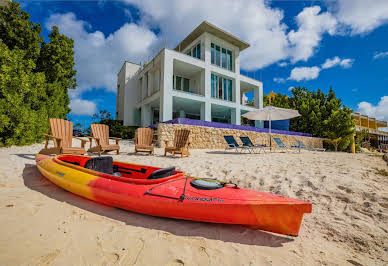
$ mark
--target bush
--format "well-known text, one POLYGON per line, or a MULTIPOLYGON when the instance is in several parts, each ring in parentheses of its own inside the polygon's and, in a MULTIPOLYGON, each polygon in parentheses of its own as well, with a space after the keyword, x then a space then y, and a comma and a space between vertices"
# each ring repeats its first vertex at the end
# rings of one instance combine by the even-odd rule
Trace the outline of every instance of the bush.
POLYGON ((104 119, 106 120, 102 120, 98 123, 104 124, 109 126, 109 132, 110 136, 114 137, 118 137, 124 139, 133 139, 135 134, 135 132, 138 127, 134 126, 124 126, 122 120, 104 119))

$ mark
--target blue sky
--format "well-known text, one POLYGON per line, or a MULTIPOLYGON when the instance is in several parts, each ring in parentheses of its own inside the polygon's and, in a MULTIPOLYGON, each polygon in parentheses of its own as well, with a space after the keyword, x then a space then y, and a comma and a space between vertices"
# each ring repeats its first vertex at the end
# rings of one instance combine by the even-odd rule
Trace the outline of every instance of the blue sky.
POLYGON ((121 1, 20 1, 22 8, 31 15, 31 20, 42 25, 42 33, 46 39, 52 25, 57 25, 62 32, 75 40, 75 54, 78 88, 70 93, 72 112, 70 116, 73 121, 89 124, 92 113, 105 109, 115 114, 115 100, 116 76, 124 60, 135 62, 149 61, 167 39, 167 47, 172 48, 199 24, 205 19, 250 43, 251 47, 241 53, 241 62, 242 72, 263 81, 265 94, 273 91, 288 94, 291 87, 304 86, 311 90, 321 89, 326 92, 331 85, 346 106, 382 120, 388 120, 388 0, 377 0, 372 2, 360 0, 314 1, 271 1, 257 0, 237 1, 231 0, 215 1, 187 0, 154 1, 148 0, 125 0, 121 1))

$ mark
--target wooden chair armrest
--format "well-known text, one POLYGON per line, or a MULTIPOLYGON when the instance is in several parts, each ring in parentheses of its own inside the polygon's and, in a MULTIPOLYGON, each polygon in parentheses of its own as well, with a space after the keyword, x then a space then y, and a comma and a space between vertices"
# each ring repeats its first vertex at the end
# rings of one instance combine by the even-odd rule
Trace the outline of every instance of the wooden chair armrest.
POLYGON ((72 137, 81 141, 81 148, 84 148, 86 143, 86 142, 90 142, 88 140, 77 137, 73 137, 75 136, 72 137))
POLYGON ((117 145, 118 145, 120 140, 121 140, 121 138, 111 137, 108 138, 114 140, 115 140, 116 144, 117 145))
POLYGON ((44 135, 46 139, 51 138, 58 140, 62 140, 62 138, 56 137, 48 134, 44 134, 44 135))

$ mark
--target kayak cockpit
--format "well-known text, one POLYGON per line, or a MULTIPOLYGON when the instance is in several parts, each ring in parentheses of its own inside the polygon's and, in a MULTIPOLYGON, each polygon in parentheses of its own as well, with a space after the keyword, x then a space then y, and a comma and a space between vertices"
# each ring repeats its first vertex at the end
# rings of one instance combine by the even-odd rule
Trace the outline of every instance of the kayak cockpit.
POLYGON ((88 172, 92 171, 101 177, 118 180, 119 181, 143 184, 148 184, 164 182, 169 179, 179 177, 183 175, 182 171, 177 171, 174 167, 162 168, 119 162, 113 161, 111 156, 92 157, 71 155, 62 155, 55 158, 57 162, 62 163, 70 164, 72 168, 76 168, 79 170, 88 172))

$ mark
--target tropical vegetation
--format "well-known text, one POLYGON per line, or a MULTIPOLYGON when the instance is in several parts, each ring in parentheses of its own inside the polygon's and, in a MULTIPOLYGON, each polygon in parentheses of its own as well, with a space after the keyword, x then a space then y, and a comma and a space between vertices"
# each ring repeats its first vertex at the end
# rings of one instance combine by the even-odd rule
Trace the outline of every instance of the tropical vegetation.
POLYGON ((342 104, 342 100, 336 97, 334 90, 331 87, 326 95, 322 90, 310 91, 306 88, 302 87, 296 87, 291 90, 292 96, 288 96, 280 93, 273 95, 265 95, 263 98, 264 106, 270 105, 285 108, 297 109, 302 116, 290 120, 290 130, 293 131, 308 133, 315 137, 325 138, 328 143, 332 144, 335 150, 342 150, 347 149, 353 140, 354 130, 354 123, 351 114, 353 110, 342 104))
POLYGON ((48 132, 48 118, 54 117, 59 118, 65 118, 70 111, 68 90, 76 87, 74 64, 73 40, 60 33, 57 27, 52 27, 51 32, 48 36, 50 42, 46 42, 41 34, 41 25, 30 21, 30 15, 21 9, 19 3, 11 1, 8 5, 0 7, 0 130, 0 146, 21 145, 26 145, 42 140, 43 134, 48 132))

